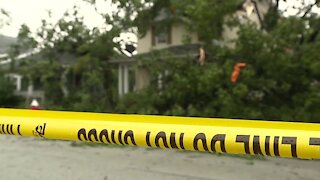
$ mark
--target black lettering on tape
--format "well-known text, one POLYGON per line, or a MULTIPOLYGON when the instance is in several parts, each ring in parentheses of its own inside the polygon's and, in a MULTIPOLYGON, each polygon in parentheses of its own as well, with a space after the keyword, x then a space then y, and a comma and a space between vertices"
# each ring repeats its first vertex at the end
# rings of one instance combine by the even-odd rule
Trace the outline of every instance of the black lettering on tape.
POLYGON ((6 133, 3 129, 2 127, 5 125, 1 124, 0 125, 0 130, 1 134, 6 134, 6 133))
MULTIPOLYGON (((14 131, 13 128, 14 130, 14 125, 12 124, 0 124, 0 134, 2 134, 15 135, 14 131)), ((20 127, 22 126, 18 125, 17 126, 17 132, 21 137, 20 127)))
POLYGON ((109 143, 111 143, 108 135, 108 130, 106 129, 104 129, 100 132, 99 137, 100 142, 105 143, 106 143, 103 138, 104 137, 106 139, 107 143, 111 144, 109 143))
POLYGON ((40 137, 44 138, 45 134, 46 124, 48 123, 43 123, 45 124, 40 124, 37 126, 35 128, 32 132, 35 137, 40 137))
POLYGON ((6 126, 6 131, 8 135, 11 135, 10 128, 9 129, 10 125, 8 123, 6 126))
POLYGON ((2 131, 4 134, 8 134, 5 132, 5 127, 4 129, 5 125, 3 123, 2 126, 2 131))
POLYGON ((184 135, 184 133, 181 133, 179 138, 179 142, 180 148, 177 143, 176 140, 176 133, 172 132, 170 135, 170 144, 171 148, 180 149, 181 148, 182 149, 184 149, 183 139, 184 135))
POLYGON ((86 131, 85 128, 83 128, 79 130, 78 133, 78 140, 83 141, 85 140, 86 142, 88 140, 86 135, 86 131), (83 138, 82 140, 81 136, 82 134, 83 138))
POLYGON ((7 125, 3 125, 4 127, 4 132, 9 135, 10 135, 10 132, 7 130, 9 130, 8 126, 9 127, 8 123, 7 125))
POLYGON ((118 140, 121 145, 125 145, 124 144, 122 140, 122 131, 120 130, 118 134, 118 140))
POLYGON ((13 124, 9 125, 8 123, 7 126, 7 130, 8 134, 13 135, 14 135, 13 130, 13 124))
POLYGON ((111 133, 111 141, 115 144, 117 144, 115 140, 115 130, 112 130, 111 133))
POLYGON ((245 151, 246 154, 250 154, 249 145, 249 143, 250 135, 237 135, 236 140, 236 142, 240 143, 244 143, 244 147, 245 151))
POLYGON ((20 125, 18 125, 17 130, 19 135, 22 136, 20 130, 20 125))
POLYGON ((159 141, 160 141, 161 138, 163 142, 163 143, 166 148, 170 148, 169 147, 167 142, 166 133, 162 131, 158 133, 155 138, 155 143, 157 147, 160 147, 159 141))
POLYGON ((7 133, 10 135, 12 135, 12 132, 10 130, 10 124, 7 124, 6 129, 7 133))
POLYGON ((3 124, 0 125, 1 126, 0 130, 1 130, 3 134, 7 134, 4 127, 6 126, 3 124))
POLYGON ((265 149, 266 155, 271 156, 270 151, 270 136, 266 136, 265 141, 265 149))
MULTIPOLYGON (((87 135, 86 130, 87 129, 83 128, 78 131, 78 140, 83 141, 88 141, 88 140, 92 142, 111 143, 110 139, 109 138, 108 130, 107 129, 103 129, 99 134, 99 138, 98 139, 97 130, 95 129, 91 129, 88 133, 87 135)), ((123 130, 119 130, 118 135, 118 139, 120 144, 124 145, 125 142, 125 144, 129 145, 128 139, 130 138, 133 145, 136 145, 133 132, 132 130, 128 130, 124 135, 124 143, 123 141, 123 134, 122 136, 123 130)), ((117 144, 115 140, 115 130, 112 130, 111 133, 111 139, 113 143, 117 144)))
MULTIPOLYGON (((160 141, 161 139, 165 148, 171 148, 180 149, 185 149, 183 140, 184 138, 184 133, 180 133, 180 136, 178 142, 176 139, 176 134, 175 132, 171 132, 170 135, 170 137, 167 137, 167 134, 164 131, 158 132, 155 138, 155 143, 156 147, 160 147, 160 141), (179 143, 180 147, 178 145, 179 143), (169 138, 169 143, 168 141, 169 138)), ((151 133, 149 130, 146 135, 146 144, 150 147, 152 147, 150 138, 151 134, 151 133)))
POLYGON ((10 130, 12 135, 15 135, 13 131, 13 125, 11 123, 10 130))
POLYGON ((146 142, 149 147, 153 147, 152 146, 150 142, 150 133, 152 133, 148 131, 146 135, 146 142))
POLYGON ((134 134, 132 130, 130 130, 126 132, 124 136, 124 140, 125 144, 129 145, 128 140, 128 138, 130 138, 133 145, 137 145, 136 144, 134 137, 134 134))
POLYGON ((97 132, 96 129, 91 129, 88 134, 88 137, 89 141, 93 142, 92 137, 93 136, 95 141, 97 142, 98 140, 97 132))
POLYGON ((309 139, 309 145, 313 145, 320 146, 320 138, 315 138, 313 137, 309 139))
POLYGON ((222 152, 226 153, 225 143, 225 139, 226 135, 224 134, 217 134, 214 136, 213 137, 211 141, 211 150, 214 152, 216 152, 215 146, 216 142, 220 141, 220 147, 222 152))
POLYGON ((180 136, 179 140, 180 142, 180 148, 184 150, 185 149, 184 144, 184 133, 181 133, 180 136))
POLYGON ((263 155, 263 154, 261 150, 260 144, 260 140, 259 136, 254 136, 253 141, 253 148, 254 154, 259 155, 257 154, 262 155, 263 155))
POLYGON ((176 138, 175 135, 177 133, 171 133, 170 136, 170 144, 171 148, 179 149, 179 147, 177 146, 175 138, 176 138))
POLYGON ((293 157, 297 158, 297 150, 296 146, 297 142, 297 137, 283 137, 282 140, 282 144, 290 144, 291 146, 291 153, 292 157, 293 157))
POLYGON ((275 156, 280 156, 279 149, 279 136, 275 136, 274 139, 274 152, 275 156))
POLYGON ((11 124, 10 129, 12 135, 15 135, 13 129, 13 124, 11 124))
POLYGON ((320 146, 320 138, 311 137, 309 140, 309 145, 318 146, 320 146))
POLYGON ((203 148, 205 151, 209 151, 207 144, 206 137, 207 136, 203 133, 198 133, 195 137, 193 142, 193 146, 195 150, 199 151, 198 144, 199 139, 202 143, 203 148))

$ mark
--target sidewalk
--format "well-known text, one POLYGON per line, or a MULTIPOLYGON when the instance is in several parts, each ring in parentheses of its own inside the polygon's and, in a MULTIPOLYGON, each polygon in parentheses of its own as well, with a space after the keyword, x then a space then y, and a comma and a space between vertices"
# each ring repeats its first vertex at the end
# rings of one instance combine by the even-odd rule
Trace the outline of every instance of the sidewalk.
POLYGON ((13 180, 21 179, 28 180, 57 180, 61 179, 76 180, 142 180, 146 179, 159 180, 229 180, 239 179, 248 180, 252 179, 267 180, 273 180, 277 179, 286 180, 296 180, 300 179, 313 180, 318 180, 320 176, 320 161, 315 161, 284 159, 275 158, 259 159, 250 159, 235 157, 222 156, 204 153, 182 152, 169 150, 149 149, 130 147, 109 147, 71 146, 71 142, 61 141, 44 140, 31 138, 7 136, 0 135, 0 179, 13 180))

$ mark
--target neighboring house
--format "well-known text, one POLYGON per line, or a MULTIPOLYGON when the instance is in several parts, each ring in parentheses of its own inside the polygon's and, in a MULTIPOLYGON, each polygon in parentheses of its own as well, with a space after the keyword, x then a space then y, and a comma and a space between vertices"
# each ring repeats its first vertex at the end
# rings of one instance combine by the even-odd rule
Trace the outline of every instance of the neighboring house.
POLYGON ((0 36, 0 65, 5 62, 8 58, 7 51, 9 50, 10 46, 14 44, 16 42, 16 38, 9 37, 1 35, 0 36))
MULTIPOLYGON (((137 50, 139 54, 148 53, 153 50, 158 50, 167 48, 175 46, 178 46, 186 44, 199 44, 200 42, 198 36, 199 35, 195 32, 189 31, 184 23, 180 22, 177 22, 173 24, 169 25, 165 27, 161 26, 161 27, 156 25, 158 24, 162 24, 160 22, 165 20, 169 18, 166 12, 165 11, 161 11, 158 16, 154 21, 155 21, 154 25, 149 29, 147 30, 145 35, 141 38, 138 39, 138 45, 137 50)), ((181 18, 181 21, 188 21, 186 20, 181 18)))
MULTIPOLYGON (((39 77, 34 79, 30 77, 24 76, 18 73, 14 73, 9 71, 10 72, 5 75, 12 80, 15 85, 16 89, 15 90, 15 94, 19 95, 25 98, 26 102, 26 107, 29 107, 32 101, 35 99, 39 102, 41 107, 43 108, 45 104, 45 92, 43 89, 43 85, 39 77)), ((34 64, 40 61, 48 61, 47 57, 38 49, 33 49, 19 55, 15 59, 15 68, 18 69, 24 66, 26 60, 28 61, 32 61, 34 64)), ((56 60, 60 62, 63 67, 67 67, 75 63, 76 59, 75 55, 68 53, 62 53, 56 56, 56 60)), ((8 70, 10 68, 12 60, 8 57, 6 60, 0 61, 0 68, 8 70)), ((65 95, 68 95, 68 90, 62 82, 61 89, 65 95)), ((61 76, 62 79, 65 79, 65 72, 61 76)))
MULTIPOLYGON (((192 51, 192 56, 196 56, 198 50, 200 46, 200 42, 197 33, 188 31, 186 27, 183 23, 176 23, 166 27, 158 27, 154 25, 149 29, 143 37, 138 39, 138 45, 137 50, 138 54, 132 57, 113 58, 109 63, 118 64, 118 92, 119 96, 126 94, 131 91, 138 91, 147 87, 150 83, 151 79, 150 72, 148 67, 140 66, 136 66, 138 57, 144 56, 148 56, 152 55, 151 52, 159 51, 165 49, 171 53, 176 54, 185 54, 185 56, 189 56, 192 51), (191 46, 193 49, 189 50, 191 46)), ((165 12, 161 12, 159 16, 155 20, 155 22, 159 22, 164 20, 167 18, 165 12)), ((161 74, 159 74, 158 80, 161 84, 161 74)))
POLYGON ((2 56, 6 53, 10 46, 11 45, 15 43, 16 42, 16 38, 5 36, 0 34, 0 60, 2 56))
MULTIPOLYGON (((145 36, 138 39, 137 55, 129 58, 125 57, 116 59, 109 62, 118 65, 118 89, 119 97, 131 91, 138 91, 149 86, 151 79, 150 70, 146 67, 137 65, 138 57, 151 55, 155 51, 165 50, 179 57, 183 56, 196 58, 195 57, 199 56, 199 48, 201 47, 201 43, 196 32, 190 32, 184 23, 176 23, 166 27, 162 27, 160 28, 154 25, 146 32, 145 36)), ((245 0, 238 10, 233 14, 232 18, 238 18, 240 23, 244 24, 249 23, 256 24, 259 29, 262 25, 263 18, 272 4, 272 0, 245 0)), ((223 41, 215 41, 215 43, 232 48, 236 45, 232 42, 237 38, 238 27, 229 27, 224 25, 222 36, 223 41)), ((160 12, 158 17, 155 20, 155 24, 167 18, 165 12, 160 12)), ((162 87, 162 74, 158 74, 158 87, 162 87)), ((226 17, 226 21, 231 17, 226 17)))
MULTIPOLYGON (((21 75, 17 73, 7 73, 6 76, 14 83, 15 87, 15 94, 24 97, 26 101, 26 106, 29 106, 32 100, 33 99, 38 99, 41 104, 44 100, 44 92, 34 87, 33 83, 26 77, 24 77, 21 75)), ((10 68, 12 60, 11 60, 6 52, 9 50, 10 46, 16 43, 16 38, 0 35, 0 69, 4 70, 8 70, 10 68)), ((16 57, 16 63, 18 64, 24 59, 38 52, 39 51, 33 50, 28 52, 23 53, 16 57)))
MULTIPOLYGON (((15 84, 15 94, 21 96, 25 98, 25 103, 26 107, 29 107, 33 99, 36 99, 42 107, 45 103, 45 93, 42 87, 42 82, 41 84, 40 79, 36 80, 32 80, 31 77, 24 76, 16 71, 11 71, 10 69, 13 64, 12 63, 13 60, 6 53, 9 49, 10 45, 17 41, 13 38, 7 37, 0 35, 0 70, 3 70, 8 73, 5 75, 15 84)), ((40 51, 40 49, 33 49, 27 50, 23 53, 14 58, 14 62, 15 70, 21 68, 21 65, 25 63, 26 60, 31 60, 35 63, 47 59, 40 51)), ((57 60, 65 67, 70 65, 74 63, 76 58, 75 55, 67 53, 62 53, 57 56, 57 60)), ((64 86, 62 85, 62 89, 64 93, 67 93, 64 86)))
POLYGON ((24 97, 25 101, 25 106, 28 107, 29 107, 32 101, 32 100, 36 99, 40 104, 41 105, 43 105, 45 101, 44 91, 36 86, 34 84, 30 79, 19 74, 15 73, 10 73, 6 75, 14 84, 15 86, 15 94, 20 96, 24 97))
MULTIPOLYGON (((118 93, 120 97, 132 91, 139 91, 149 86, 152 80, 156 81, 159 89, 163 86, 162 78, 167 72, 159 73, 156 78, 151 76, 150 68, 148 66, 142 65, 138 62, 140 57, 152 57, 156 54, 163 51, 169 52, 169 57, 190 57, 190 59, 195 59, 199 56, 201 43, 196 32, 191 32, 183 22, 177 22, 166 27, 158 27, 157 24, 167 18, 167 14, 164 11, 159 13, 159 16, 154 21, 156 22, 146 32, 145 36, 138 38, 137 55, 130 57, 122 56, 114 58, 109 63, 114 64, 118 67, 118 93)), ((239 19, 242 24, 251 23, 256 24, 259 29, 260 27, 264 16, 267 12, 272 2, 271 0, 245 0, 239 9, 231 16, 239 19)), ((15 93, 26 98, 26 107, 31 103, 32 99, 37 99, 42 106, 45 100, 44 91, 37 86, 37 82, 32 82, 29 78, 16 73, 10 73, 6 75, 14 82, 16 89, 15 93)), ((0 34, 0 64, 0 68, 9 69, 12 60, 5 54, 10 44, 15 42, 15 40, 8 38, 4 38, 0 34), (4 45, 1 42, 8 42, 10 42, 4 45), (5 39, 4 41, 1 38, 5 39)), ((238 27, 229 27, 226 24, 222 33, 222 41, 215 41, 214 43, 232 48, 236 45, 232 42, 237 38, 238 27)), ((39 50, 32 50, 16 57, 15 62, 16 66, 25 59, 36 54, 39 55, 39 50)), ((60 58, 63 65, 73 64, 75 58, 68 54, 62 54, 60 58)), ((156 59, 159 60, 169 58, 161 56, 161 59, 156 59)), ((182 21, 189 23, 187 19, 182 19, 182 21)), ((226 17, 226 21, 231 17, 226 17)))
MULTIPOLYGON (((38 99, 37 100, 41 105, 43 104, 45 100, 44 91, 35 83, 29 78, 22 75, 18 73, 7 73, 6 76, 14 83, 15 87, 15 94, 21 96, 25 98, 25 103, 26 107, 28 107, 32 101, 34 99, 38 99)), ((2 57, 2 60, 0 55, 0 68, 4 70, 8 70, 10 68, 12 60, 5 53, 2 57)), ((23 53, 16 57, 15 61, 17 61, 14 63, 18 64, 25 59, 38 53, 40 51, 38 50, 30 50, 29 52, 23 53)))

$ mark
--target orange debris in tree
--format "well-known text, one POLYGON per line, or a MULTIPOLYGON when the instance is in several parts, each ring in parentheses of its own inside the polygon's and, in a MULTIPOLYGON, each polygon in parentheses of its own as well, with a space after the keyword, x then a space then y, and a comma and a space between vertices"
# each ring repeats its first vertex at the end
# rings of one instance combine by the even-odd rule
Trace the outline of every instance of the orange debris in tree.
POLYGON ((231 77, 231 81, 234 83, 236 83, 237 80, 240 73, 240 68, 242 68, 246 66, 246 63, 237 63, 234 67, 234 69, 231 77))

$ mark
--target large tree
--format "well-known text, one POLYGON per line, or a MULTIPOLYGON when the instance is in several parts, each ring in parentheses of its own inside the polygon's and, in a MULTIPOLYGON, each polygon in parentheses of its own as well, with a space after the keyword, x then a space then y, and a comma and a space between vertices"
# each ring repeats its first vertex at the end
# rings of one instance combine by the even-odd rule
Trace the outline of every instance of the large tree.
POLYGON ((286 1, 274 1, 266 16, 260 19, 262 24, 260 29, 251 24, 240 25, 235 21, 229 25, 239 25, 239 36, 235 43, 235 48, 220 47, 214 44, 212 40, 221 38, 222 27, 225 23, 224 18, 239 9, 243 1, 236 1, 204 0, 200 1, 156 0, 148 0, 112 1, 115 10, 109 12, 101 11, 94 0, 89 0, 111 28, 107 31, 102 32, 98 29, 90 30, 86 28, 81 19, 75 18, 71 21, 67 21, 63 18, 55 25, 47 24, 45 20, 38 34, 41 40, 39 44, 49 61, 34 68, 43 71, 41 77, 47 86, 48 98, 54 100, 60 100, 66 92, 61 88, 61 84, 67 84, 70 96, 65 97, 60 105, 66 108, 77 110, 103 111, 112 110, 115 103, 114 80, 112 76, 112 70, 106 62, 114 53, 114 47, 120 49, 121 41, 114 41, 120 36, 121 32, 142 35, 153 24, 153 20, 162 11, 166 11, 169 17, 164 23, 184 22, 192 31, 197 31, 203 41, 207 55, 205 66, 199 66, 194 59, 177 57, 166 54, 166 59, 159 60, 164 54, 148 57, 144 57, 141 63, 149 68, 155 76, 166 71, 168 72, 163 78, 163 85, 161 89, 157 88, 157 81, 153 81, 151 86, 143 91, 129 94, 120 100, 115 110, 119 112, 133 113, 179 115, 217 117, 264 119, 318 121, 319 95, 319 45, 319 16, 312 10, 317 6, 317 1, 301 4, 296 14, 288 16, 280 4, 287 3, 287 9, 295 9, 286 1), (60 65, 58 55, 62 53, 74 53, 77 61, 67 68, 60 65), (230 79, 234 65, 240 62, 248 64, 241 72, 238 81, 234 84, 230 79))
MULTIPOLYGON (((239 36, 233 49, 219 47, 211 43, 213 39, 219 37, 218 29, 222 24, 210 25, 212 19, 224 20, 222 16, 205 9, 213 7, 208 5, 214 1, 198 1, 191 3, 183 0, 182 5, 186 2, 186 6, 180 6, 172 12, 182 12, 191 19, 196 31, 206 37, 205 44, 207 55, 205 66, 198 66, 192 59, 184 58, 177 58, 173 55, 160 63, 158 59, 162 56, 148 59, 155 64, 148 63, 147 65, 155 75, 165 71, 171 72, 163 79, 164 87, 159 91, 156 83, 144 91, 129 95, 122 100, 118 107, 119 112, 180 115, 218 117, 289 120, 306 121, 318 121, 319 95, 319 49, 320 41, 319 36, 319 16, 310 10, 316 6, 316 1, 305 4, 301 4, 300 9, 296 14, 289 16, 279 6, 280 1, 276 1, 262 20, 262 30, 250 24, 240 25, 239 36), (232 83, 230 79, 234 65, 240 62, 248 64, 241 72, 237 83, 232 83)), ((171 7, 175 1, 153 1, 153 6, 142 13, 142 17, 155 17, 156 13, 152 8, 156 9, 158 5, 171 7)), ((228 14, 235 10, 237 2, 230 2, 230 6, 221 6, 228 2, 217 1, 222 12, 228 14)), ((286 9, 293 8, 289 3, 286 9)))
POLYGON ((45 92, 46 100, 46 108, 67 109, 82 111, 108 111, 115 104, 114 81, 113 71, 107 61, 116 54, 115 49, 119 49, 119 45, 114 39, 119 36, 119 30, 115 28, 105 30, 96 28, 90 29, 83 23, 83 18, 76 7, 65 13, 63 17, 55 23, 50 23, 46 20, 42 20, 42 25, 36 33, 31 32, 27 26, 23 25, 20 30, 18 37, 18 44, 12 47, 13 56, 17 56, 21 51, 32 48, 40 50, 37 55, 28 57, 15 71, 19 71, 34 82, 37 82, 42 85, 45 92))
MULTIPOLYGON (((16 107, 18 106, 20 102, 20 98, 14 94, 14 92, 15 88, 13 84, 8 78, 4 76, 4 73, 0 71, 0 107, 16 107)), ((8 25, 10 17, 9 18, 9 13, 0 7, 0 27, 1 29, 4 25, 8 25)))
POLYGON ((0 27, 1 29, 4 25, 8 25, 10 21, 10 17, 8 12, 4 9, 0 7, 0 27))

